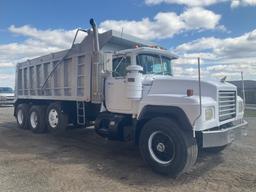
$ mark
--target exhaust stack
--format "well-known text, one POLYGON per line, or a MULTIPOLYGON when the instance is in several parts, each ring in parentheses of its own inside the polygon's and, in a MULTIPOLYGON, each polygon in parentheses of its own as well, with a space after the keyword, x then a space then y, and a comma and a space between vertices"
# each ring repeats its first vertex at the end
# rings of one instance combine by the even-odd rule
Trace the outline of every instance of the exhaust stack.
POLYGON ((101 73, 101 72, 103 69, 102 53, 100 51, 99 42, 99 38, 98 31, 96 23, 94 19, 90 19, 90 23, 92 27, 93 31, 93 37, 92 58, 92 70, 91 89, 91 99, 92 103, 96 103, 99 104, 102 102, 103 98, 103 77, 101 73))
POLYGON ((95 52, 99 52, 100 51, 99 44, 98 29, 95 21, 92 17, 90 20, 91 27, 92 26, 94 38, 94 50, 95 52))

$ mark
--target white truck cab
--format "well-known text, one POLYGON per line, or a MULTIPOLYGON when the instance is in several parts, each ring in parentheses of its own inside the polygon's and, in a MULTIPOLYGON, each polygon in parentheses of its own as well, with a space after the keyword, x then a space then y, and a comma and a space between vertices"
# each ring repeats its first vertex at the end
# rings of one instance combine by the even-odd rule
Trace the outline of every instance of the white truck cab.
POLYGON ((137 115, 139 114, 139 109, 137 104, 142 103, 138 101, 140 101, 145 93, 147 84, 152 82, 152 80, 157 77, 162 78, 160 77, 169 78, 172 74, 172 60, 178 58, 167 51, 154 48, 144 47, 139 48, 129 49, 120 51, 114 54, 113 58, 112 67, 112 73, 107 77, 105 87, 106 85, 106 105, 107 109, 113 112, 130 114, 137 115), (130 86, 134 86, 137 88, 130 90, 129 84, 133 84, 130 86), (140 96, 132 96, 132 94, 136 94, 138 92, 140 96), (136 75, 134 77, 130 77, 132 73, 136 75), (132 104, 136 103, 136 105, 132 104))
POLYGON ((88 30, 86 38, 78 45, 72 45, 71 49, 41 57, 18 64, 16 72, 16 97, 14 114, 19 127, 24 129, 29 128, 35 133, 41 133, 47 131, 57 134, 65 130, 67 126, 71 124, 75 127, 88 127, 94 124, 96 133, 110 140, 127 141, 133 142, 138 145, 143 159, 157 172, 177 176, 189 170, 197 160, 198 149, 209 149, 219 152, 242 134, 247 123, 243 118, 244 112, 243 100, 238 96, 236 87, 224 81, 207 79, 199 80, 187 77, 175 77, 172 62, 177 56, 162 48, 156 46, 134 37, 124 34, 119 35, 112 30, 99 35, 94 20, 90 20, 93 30, 88 30))
POLYGON ((133 49, 123 50, 118 52, 113 56, 112 71, 106 79, 105 84, 106 94, 105 96, 106 110, 116 113, 131 114, 138 119, 145 106, 169 106, 181 108, 185 113, 190 123, 195 131, 202 131, 221 126, 229 122, 236 121, 242 121, 244 113, 243 99, 237 95, 237 88, 232 84, 215 79, 205 79, 201 82, 202 86, 201 90, 202 108, 202 113, 199 118, 200 105, 199 100, 199 91, 198 80, 186 77, 178 78, 174 78, 172 61, 178 57, 168 51, 159 48, 142 47, 133 49), (138 66, 136 72, 138 78, 129 79, 127 76, 129 72, 128 68, 132 66, 138 66), (139 97, 135 98, 129 97, 132 91, 141 93, 139 97), (128 85, 131 80, 135 87, 134 90, 129 89, 128 85), (187 96, 187 90, 193 90, 193 95, 187 96))

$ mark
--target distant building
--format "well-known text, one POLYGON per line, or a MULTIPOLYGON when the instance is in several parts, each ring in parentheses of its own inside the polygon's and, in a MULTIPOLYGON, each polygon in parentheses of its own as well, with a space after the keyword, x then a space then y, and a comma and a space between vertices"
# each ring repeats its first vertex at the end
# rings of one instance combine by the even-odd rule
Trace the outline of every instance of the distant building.
MULTIPOLYGON (((250 80, 246 80, 244 81, 245 95, 245 99, 247 104, 256 104, 256 81, 250 80)), ((237 86, 238 90, 238 95, 242 97, 243 97, 242 90, 242 81, 231 81, 229 82, 237 86)))

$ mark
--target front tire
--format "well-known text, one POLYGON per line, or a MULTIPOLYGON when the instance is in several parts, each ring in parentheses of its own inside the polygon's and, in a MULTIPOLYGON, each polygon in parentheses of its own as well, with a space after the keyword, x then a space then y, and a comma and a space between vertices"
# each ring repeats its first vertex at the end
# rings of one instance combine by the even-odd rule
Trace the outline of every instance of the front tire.
POLYGON ((53 103, 48 106, 46 114, 46 118, 48 131, 55 135, 62 134, 66 130, 68 122, 68 120, 67 116, 61 108, 61 104, 56 102, 57 103, 53 103))
POLYGON ((192 135, 192 131, 190 132, 184 132, 176 122, 167 118, 159 117, 151 120, 146 123, 143 128, 140 137, 139 145, 141 154, 144 160, 151 166, 153 170, 159 173, 176 177, 189 170, 193 165, 196 161, 198 152, 197 144, 195 139, 192 135))
POLYGON ((31 131, 35 133, 41 133, 45 132, 46 128, 45 117, 45 107, 43 106, 32 106, 29 111, 29 114, 28 123, 31 131))
POLYGON ((21 129, 28 129, 28 125, 27 127, 28 121, 28 116, 29 106, 27 104, 23 103, 24 104, 19 104, 16 109, 16 118, 18 126, 21 129))

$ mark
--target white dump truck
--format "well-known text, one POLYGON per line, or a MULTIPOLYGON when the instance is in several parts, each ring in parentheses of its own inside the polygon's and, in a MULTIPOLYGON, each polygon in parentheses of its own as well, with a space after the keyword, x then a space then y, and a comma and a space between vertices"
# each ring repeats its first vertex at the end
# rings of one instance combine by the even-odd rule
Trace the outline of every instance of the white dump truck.
POLYGON ((237 94, 237 88, 223 80, 218 81, 183 78, 177 78, 173 77, 172 62, 177 56, 154 44, 129 35, 111 30, 99 35, 95 22, 91 19, 92 30, 77 30, 87 33, 83 41, 77 44, 73 43, 71 49, 66 50, 36 58, 22 63, 18 63, 16 69, 16 94, 14 114, 19 128, 28 129, 35 133, 50 132, 54 134, 62 133, 68 127, 87 127, 94 126, 96 133, 110 140, 126 141, 133 142, 138 145, 143 159, 157 172, 170 175, 177 176, 189 170, 197 160, 198 149, 209 148, 217 152, 223 149, 242 133, 247 123, 243 120, 244 110, 243 100, 237 94))

